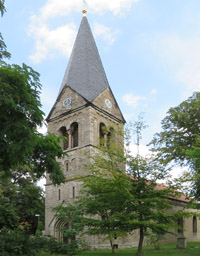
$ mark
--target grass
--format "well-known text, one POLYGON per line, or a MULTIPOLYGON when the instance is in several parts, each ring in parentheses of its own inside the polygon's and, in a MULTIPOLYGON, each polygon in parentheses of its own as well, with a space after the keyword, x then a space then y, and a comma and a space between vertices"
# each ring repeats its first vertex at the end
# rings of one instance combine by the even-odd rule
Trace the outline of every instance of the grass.
MULTIPOLYGON (((160 250, 155 250, 154 247, 144 247, 143 250, 143 256, 192 256, 200 256, 200 242, 194 242, 192 243, 188 243, 187 248, 188 249, 176 249, 176 245, 175 244, 163 245, 160 246, 160 250)), ((95 251, 85 251, 78 254, 77 256, 110 256, 112 255, 111 250, 97 250, 95 251)), ((130 249, 122 249, 116 250, 115 256, 119 256, 117 255, 124 256, 135 256, 136 254, 137 248, 132 248, 130 249)), ((48 254, 41 254, 41 256, 51 256, 48 254)), ((65 256, 63 255, 51 255, 54 256, 65 256)))

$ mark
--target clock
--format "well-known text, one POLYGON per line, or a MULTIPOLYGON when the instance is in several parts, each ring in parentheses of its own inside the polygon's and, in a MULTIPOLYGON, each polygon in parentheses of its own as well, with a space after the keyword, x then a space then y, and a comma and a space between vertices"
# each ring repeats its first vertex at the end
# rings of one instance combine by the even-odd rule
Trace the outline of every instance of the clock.
POLYGON ((62 103, 63 107, 66 108, 71 105, 72 101, 71 97, 68 97, 64 99, 62 103))
POLYGON ((110 100, 109 99, 105 99, 105 103, 104 101, 106 107, 109 109, 113 108, 112 107, 112 104, 110 100))

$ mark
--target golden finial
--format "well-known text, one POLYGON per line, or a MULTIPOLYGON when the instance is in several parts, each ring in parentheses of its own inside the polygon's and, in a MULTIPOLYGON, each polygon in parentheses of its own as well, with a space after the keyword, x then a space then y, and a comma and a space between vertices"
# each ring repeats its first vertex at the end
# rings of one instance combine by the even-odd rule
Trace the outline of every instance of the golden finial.
POLYGON ((84 17, 86 17, 87 10, 85 9, 83 9, 82 12, 84 17))

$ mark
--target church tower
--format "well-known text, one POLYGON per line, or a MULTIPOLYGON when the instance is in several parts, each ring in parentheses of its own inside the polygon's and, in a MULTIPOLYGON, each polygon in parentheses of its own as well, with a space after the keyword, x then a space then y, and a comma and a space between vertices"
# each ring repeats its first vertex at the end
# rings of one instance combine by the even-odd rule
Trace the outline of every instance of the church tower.
POLYGON ((107 135, 103 132, 103 127, 119 127, 123 130, 124 119, 109 85, 91 30, 86 15, 86 11, 83 11, 84 14, 80 26, 69 61, 59 92, 58 96, 47 118, 48 127, 48 131, 55 134, 65 136, 66 140, 62 144, 63 149, 68 156, 58 160, 60 164, 66 179, 66 183, 55 187, 47 176, 46 184, 45 227, 46 233, 54 236, 60 239, 59 229, 61 224, 57 222, 51 208, 62 204, 66 204, 73 201, 81 187, 81 182, 74 178, 80 175, 88 175, 84 168, 85 164, 89 163, 88 154, 92 152, 102 137, 107 135))

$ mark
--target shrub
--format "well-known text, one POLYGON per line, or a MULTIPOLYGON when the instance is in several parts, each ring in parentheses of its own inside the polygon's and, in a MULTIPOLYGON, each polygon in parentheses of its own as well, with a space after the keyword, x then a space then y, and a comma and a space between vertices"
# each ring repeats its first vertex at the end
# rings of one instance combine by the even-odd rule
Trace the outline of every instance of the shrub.
POLYGON ((34 244, 33 240, 27 233, 20 229, 15 229, 11 230, 11 229, 4 228, 1 230, 0 237, 0 256, 31 256, 37 256, 39 252, 37 247, 34 246, 34 244))

